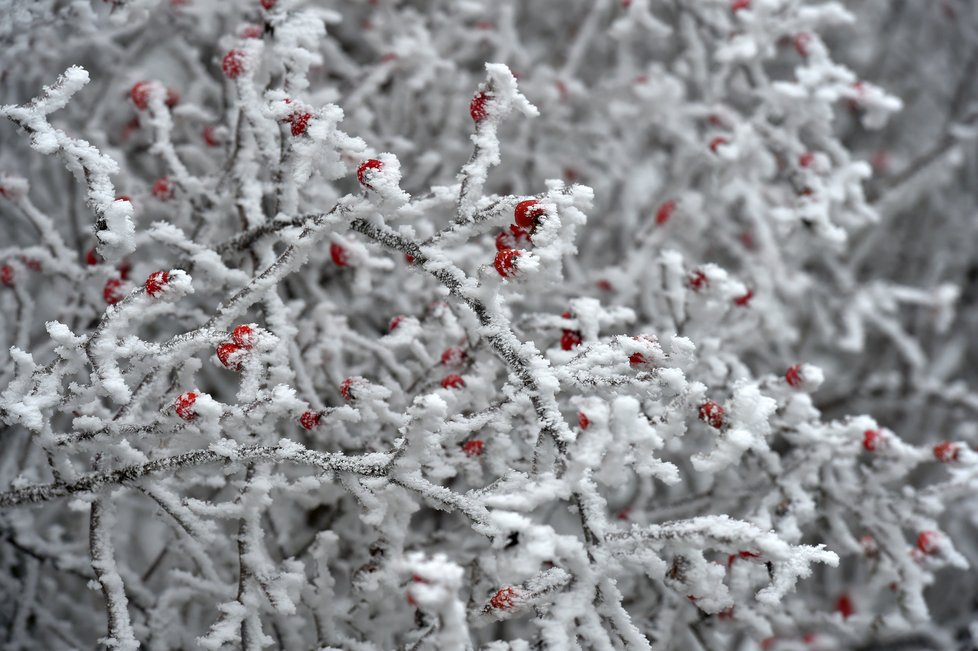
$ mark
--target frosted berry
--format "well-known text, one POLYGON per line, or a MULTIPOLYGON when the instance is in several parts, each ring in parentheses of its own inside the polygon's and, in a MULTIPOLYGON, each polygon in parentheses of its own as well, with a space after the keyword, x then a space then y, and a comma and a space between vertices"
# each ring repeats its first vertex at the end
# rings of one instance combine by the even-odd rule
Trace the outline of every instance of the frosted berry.
POLYGON ((354 385, 362 384, 363 378, 356 376, 347 378, 340 384, 340 394, 346 401, 350 401, 356 399, 353 389, 354 385))
POLYGON ((725 410, 721 405, 711 400, 702 404, 699 408, 698 412, 700 420, 704 421, 713 427, 719 429, 723 427, 724 423, 725 410))
POLYGON ((836 604, 836 611, 840 613, 844 619, 849 618, 854 612, 854 607, 851 599, 848 594, 843 594, 838 597, 836 604))
POLYGON ((691 289, 695 291, 699 291, 705 288, 708 284, 708 280, 705 274, 701 271, 697 270, 690 274, 688 282, 691 289))
POLYGON ((295 111, 288 116, 287 120, 291 126, 291 134, 295 137, 299 136, 306 132, 308 124, 312 117, 312 113, 295 111))
POLYGON ((629 362, 632 367, 638 366, 645 365, 648 361, 644 354, 638 352, 634 352, 629 357, 629 362))
POLYGON ((392 318, 389 324, 389 330, 391 332, 397 328, 404 319, 405 317, 399 315, 392 318))
POLYGON ((202 137, 206 145, 210 147, 218 146, 220 142, 217 136, 213 125, 206 125, 202 132, 202 137))
POLYGON ((234 79, 241 75, 245 69, 245 55, 243 51, 236 49, 232 49, 223 57, 221 66, 224 73, 229 79, 234 79))
POLYGON ((440 363, 447 366, 456 367, 460 366, 466 361, 467 353, 461 348, 452 347, 444 350, 441 354, 440 359, 440 363))
POLYGON ((516 261, 522 254, 521 250, 511 249, 506 249, 497 252, 493 265, 498 274, 503 277, 512 277, 517 271, 516 261))
POLYGON ((800 364, 795 364, 790 366, 785 373, 785 378, 788 384, 793 387, 798 387, 802 385, 803 381, 800 364))
POLYGON ((93 247, 86 252, 85 259, 86 264, 90 266, 94 266, 99 264, 98 256, 95 248, 93 247))
POLYGON ((4 264, 0 269, 0 283, 8 287, 12 287, 14 284, 14 269, 10 265, 4 264))
POLYGON ((657 211, 655 218, 656 225, 663 225, 668 222, 675 210, 677 203, 673 200, 668 200, 661 205, 657 211))
POLYGON ((130 98, 138 110, 146 110, 148 107, 149 98, 153 82, 148 81, 140 81, 133 85, 130 91, 130 98))
POLYGON ((872 452, 878 450, 882 442, 882 433, 878 430, 865 430, 863 438, 863 447, 865 451, 872 452))
POLYGON ((368 180, 373 174, 383 169, 384 165, 379 159, 370 159, 365 161, 364 161, 358 166, 356 174, 359 183, 365 187, 372 188, 368 180))
POLYGON ((729 142, 727 138, 720 136, 712 139, 709 144, 709 147, 712 152, 716 154, 721 146, 729 144, 729 142))
POLYGON ((150 275, 145 282, 146 293, 155 298, 161 295, 165 290, 169 282, 169 274, 165 271, 157 271, 150 275))
POLYGON ((587 429, 590 423, 588 416, 583 412, 579 412, 577 416, 579 426, 583 429, 587 429))
POLYGON ((481 456, 484 448, 484 442, 477 439, 465 441, 462 447, 463 452, 468 456, 473 457, 481 456))
POLYGON ((233 371, 241 371, 240 355, 237 355, 242 349, 237 345, 233 343, 223 343, 217 347, 216 352, 219 359, 224 366, 233 371))
POLYGON ((746 293, 734 299, 734 304, 741 307, 747 307, 754 295, 753 290, 749 288, 746 293))
POLYGON ((735 13, 742 10, 749 9, 751 5, 750 0, 733 0, 731 3, 731 11, 735 13))
POLYGON ((515 224, 511 224, 508 229, 500 232, 497 236, 495 242, 497 251, 508 249, 515 249, 530 243, 528 231, 520 227, 515 224))
POLYGON ((478 123, 485 120, 488 116, 487 104, 490 98, 490 95, 483 91, 476 94, 470 102, 470 113, 472 120, 478 123))
POLYGON ((274 8, 277 4, 277 0, 260 0, 260 4, 262 8, 266 10, 270 10, 274 8))
POLYGON ((233 341, 239 348, 246 349, 250 349, 256 344, 256 334, 254 330, 250 325, 243 324, 235 327, 232 332, 231 335, 233 341))
POLYGON ((943 463, 948 463, 954 461, 958 461, 960 451, 958 445, 947 441, 938 444, 933 447, 933 454, 936 459, 943 463))
POLYGON ((525 229, 533 230, 538 224, 540 218, 546 213, 543 207, 539 205, 539 201, 535 200, 527 200, 519 202, 515 207, 514 212, 516 225, 525 229))
POLYGON ((450 374, 441 379, 441 387, 448 389, 448 388, 455 389, 465 387, 465 381, 459 374, 450 374))
POLYGON ((123 290, 123 280, 120 278, 110 278, 106 283, 103 289, 103 298, 108 305, 114 305, 124 298, 125 294, 123 290))
POLYGON ((580 332, 573 330, 563 330, 560 342, 561 348, 563 350, 568 351, 582 344, 582 337, 580 332))
POLYGON ((182 419, 186 421, 192 421, 197 415, 193 408, 197 398, 197 394, 193 392, 186 392, 177 397, 174 405, 176 414, 182 419))
POLYGON ((492 609, 502 610, 509 609, 514 606, 519 593, 517 589, 513 587, 504 587, 497 591, 490 600, 489 604, 492 609))
POLYGON ((940 537, 940 533, 933 531, 923 531, 918 536, 916 544, 917 548, 925 555, 932 555, 938 551, 938 544, 940 537))
POLYGON ((335 243, 331 243, 330 248, 330 255, 334 264, 340 267, 345 267, 349 266, 349 255, 346 249, 342 245, 335 243))
POLYGON ((169 178, 164 176, 157 179, 153 184, 151 188, 151 194, 158 199, 164 201, 173 197, 173 189, 169 178))
POLYGON ((321 413, 314 411, 305 411, 300 417, 299 422, 302 427, 307 430, 315 429, 320 424, 321 418, 321 413))

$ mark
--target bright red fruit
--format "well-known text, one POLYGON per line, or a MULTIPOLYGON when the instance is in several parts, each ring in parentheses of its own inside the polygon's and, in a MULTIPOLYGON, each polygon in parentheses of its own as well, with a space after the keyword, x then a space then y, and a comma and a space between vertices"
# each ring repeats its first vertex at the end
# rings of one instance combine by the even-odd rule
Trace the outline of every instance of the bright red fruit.
POLYGON ((377 159, 370 159, 365 161, 364 161, 358 166, 356 174, 359 183, 365 187, 372 188, 372 187, 368 181, 369 177, 375 172, 378 172, 383 169, 383 163, 377 159))
POLYGON ((938 544, 940 537, 940 533, 933 531, 923 531, 918 536, 916 545, 919 550, 926 555, 932 555, 938 551, 938 544))
POLYGON ((312 117, 310 113, 297 111, 290 114, 287 119, 291 126, 291 134, 295 137, 299 136, 306 132, 308 124, 312 117))
POLYGON ((349 256, 347 251, 342 245, 335 243, 331 243, 330 248, 330 255, 333 263, 340 267, 344 267, 349 266, 349 256))
POLYGON ((737 297, 734 300, 735 305, 742 307, 746 307, 750 302, 753 298, 754 294, 752 289, 748 289, 744 295, 737 297))
POLYGON ((851 599, 848 594, 843 594, 837 599, 836 606, 836 611, 840 613, 844 619, 849 618, 854 612, 854 607, 851 599))
POLYGON ((99 262, 96 250, 94 247, 87 251, 85 258, 86 264, 90 266, 96 266, 99 262))
POLYGON ((794 364, 788 368, 785 374, 785 378, 788 384, 793 387, 798 387, 804 382, 801 373, 801 368, 800 364, 794 364))
POLYGON ((655 217, 655 221, 657 225, 663 225, 668 222, 675 210, 677 203, 673 200, 668 200, 661 205, 658 210, 655 217))
POLYGON ((690 287, 695 291, 700 291, 708 285, 708 280, 705 274, 701 271, 697 270, 690 274, 688 282, 690 287))
POLYGON ((164 176, 157 179, 153 184, 151 188, 151 194, 159 200, 164 201, 173 197, 173 189, 168 177, 164 176))
POLYGON ((4 264, 0 269, 0 283, 6 286, 10 287, 14 285, 14 269, 10 265, 4 264))
POLYGON ((305 411, 300 417, 299 422, 302 427, 307 430, 311 430, 315 428, 320 424, 321 418, 321 414, 314 411, 305 411))
POLYGON ((114 305, 124 298, 124 293, 122 289, 123 281, 121 278, 110 278, 106 283, 103 289, 103 298, 108 305, 114 305))
POLYGON ((716 402, 709 400, 702 404, 698 409, 699 418, 713 427, 718 429, 723 428, 725 412, 724 408, 716 402))
POLYGON ((560 343, 562 350, 568 351, 582 344, 582 337, 580 332, 572 330, 563 330, 560 343))
POLYGON ((133 85, 130 91, 130 98, 138 110, 146 110, 148 107, 149 98, 152 85, 152 82, 144 80, 133 85))
POLYGON ((456 367, 463 364, 467 356, 466 352, 460 348, 451 347, 444 350, 440 357, 440 363, 443 365, 456 367))
POLYGON ((880 446, 882 442, 882 432, 878 430, 864 430, 863 447, 866 451, 875 452, 880 446))
POLYGON ((186 392, 177 397, 175 404, 175 410, 177 415, 182 419, 186 421, 191 421, 198 415, 192 410, 197 398, 197 394, 193 392, 186 392))
POLYGON ((145 282, 145 288, 147 293, 152 297, 156 298, 164 292, 169 281, 169 276, 167 271, 157 271, 150 275, 145 282))
POLYGON ((583 412, 578 412, 578 420, 579 426, 583 429, 587 429, 590 423, 588 416, 583 412))
POLYGON ((734 12, 750 8, 751 4, 750 0, 733 0, 731 3, 731 11, 734 12))
POLYGON ((348 377, 340 384, 340 393, 343 398, 348 401, 354 400, 356 397, 352 390, 354 385, 362 382, 362 378, 358 377, 348 377))
POLYGON ((232 49, 223 57, 221 66, 224 73, 229 79, 235 79, 245 71, 245 55, 243 51, 236 49, 232 49))
POLYGON ((481 456, 484 448, 484 442, 477 439, 465 441, 462 447, 463 452, 468 456, 472 457, 481 456))
POLYGON ((497 252, 494 262, 494 267, 501 277, 512 277, 517 271, 516 261, 522 254, 521 250, 511 249, 506 249, 497 252))
POLYGON ((243 349, 251 349, 254 345, 256 341, 256 334, 252 328, 245 323, 234 328, 231 334, 233 342, 239 347, 243 349))
POLYGON ((946 441, 938 444, 933 447, 933 453, 935 458, 942 463, 948 463, 954 461, 958 461, 960 452, 959 448, 956 444, 946 441))
POLYGON ((218 346, 216 350, 218 358, 224 366, 233 371, 241 371, 241 363, 236 359, 231 359, 242 349, 234 343, 223 343, 218 346))
POLYGON ((474 96, 470 103, 470 114, 473 120, 478 123, 484 120, 488 116, 487 105, 490 95, 483 91, 481 91, 474 96))
POLYGON ((389 323, 389 331, 395 330, 404 319, 405 317, 399 315, 394 317, 393 317, 389 323))
POLYGON ((454 374, 449 374, 442 379, 441 384, 442 388, 448 388, 455 389, 465 387, 465 381, 460 375, 454 374))
POLYGON ((530 243, 529 236, 529 232, 515 224, 511 224, 508 230, 500 231, 496 238, 495 242, 497 251, 508 249, 515 249, 519 247, 530 243))
POLYGON ((531 230, 535 228, 539 222, 540 217, 545 214, 545 210, 539 205, 539 201, 530 199, 520 202, 515 206, 514 213, 516 224, 520 227, 531 230))
POLYGON ((489 605, 495 609, 508 609, 514 606, 519 593, 517 589, 513 587, 504 587, 497 591, 490 600, 489 605))

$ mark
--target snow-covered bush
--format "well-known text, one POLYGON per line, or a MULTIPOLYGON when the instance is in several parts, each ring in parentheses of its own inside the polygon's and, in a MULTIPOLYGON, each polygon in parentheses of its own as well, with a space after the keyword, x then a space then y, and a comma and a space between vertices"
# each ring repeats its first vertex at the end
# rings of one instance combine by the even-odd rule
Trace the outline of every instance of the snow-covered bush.
POLYGON ((973 46, 977 12, 950 3, 822 2, 795 0, 369 0, 37 0, 0 0, 0 211, 6 240, 0 249, 0 420, 0 622, 9 649, 223 649, 739 649, 948 648, 969 636, 975 590, 973 500, 978 472, 976 408, 965 358, 976 311, 954 312, 973 270, 973 55, 938 75, 922 64, 883 70, 890 34, 920 28, 927 47, 973 46), (945 577, 961 577, 957 602, 926 589, 945 577), (949 213, 945 223, 921 225, 921 211, 949 213), (937 104, 946 115, 941 126, 920 127, 937 104))

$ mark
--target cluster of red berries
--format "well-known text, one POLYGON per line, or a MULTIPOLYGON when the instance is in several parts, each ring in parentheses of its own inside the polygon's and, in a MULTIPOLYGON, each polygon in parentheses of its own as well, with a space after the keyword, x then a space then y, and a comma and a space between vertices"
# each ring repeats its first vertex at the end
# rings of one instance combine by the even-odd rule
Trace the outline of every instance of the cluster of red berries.
POLYGON ((519 202, 514 209, 514 223, 497 235, 496 242, 497 253, 493 265, 499 275, 503 277, 512 277, 517 271, 517 259, 522 255, 522 251, 516 247, 525 243, 530 244, 530 238, 547 212, 538 200, 530 199, 519 202))
POLYGON ((241 370, 241 359, 243 351, 251 350, 255 345, 257 338, 254 329, 248 325, 239 325, 234 328, 231 334, 232 341, 223 343, 217 346, 216 352, 219 359, 224 366, 231 370, 236 372, 241 370))
POLYGON ((343 246, 334 242, 330 244, 330 257, 334 264, 339 267, 346 267, 350 265, 349 253, 343 246))

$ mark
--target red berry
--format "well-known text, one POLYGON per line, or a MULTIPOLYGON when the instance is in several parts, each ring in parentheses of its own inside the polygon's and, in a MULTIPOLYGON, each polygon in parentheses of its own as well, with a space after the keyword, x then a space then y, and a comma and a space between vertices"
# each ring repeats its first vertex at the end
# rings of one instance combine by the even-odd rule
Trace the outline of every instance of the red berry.
POLYGON ((750 8, 751 4, 750 0, 733 0, 731 3, 731 11, 734 12, 750 8))
POLYGON ((713 427, 719 429, 723 427, 724 423, 725 409, 720 405, 712 400, 708 400, 699 407, 699 418, 713 427))
POLYGON ((490 600, 489 605, 494 609, 509 609, 513 607, 518 596, 518 590, 513 587, 504 587, 497 591, 490 600))
POLYGON ((151 86, 151 82, 143 80, 145 81, 140 81, 133 85, 130 91, 130 98, 138 110, 145 110, 148 108, 148 104, 151 86))
POLYGON ((802 639, 805 644, 813 644, 816 640, 816 634, 812 632, 808 632, 804 634, 802 639))
POLYGON ((752 289, 748 289, 744 295, 735 298, 734 302, 737 306, 746 307, 752 299, 754 294, 752 289))
POLYGON ((814 153, 810 152, 804 152, 799 158, 799 165, 804 168, 810 167, 814 162, 814 153))
POLYGON ((28 258, 24 256, 20 256, 21 262, 30 270, 36 272, 40 272, 42 269, 42 265, 40 261, 32 258, 28 258))
POLYGON ((810 34, 802 33, 795 36, 793 40, 795 49, 801 57, 808 57, 808 45, 813 37, 810 34))
POLYGON ((108 305, 114 305, 124 298, 124 293, 122 289, 123 281, 121 278, 110 278, 106 283, 103 289, 103 298, 108 305))
POLYGON ((582 337, 580 332, 572 330, 563 330, 560 342, 561 348, 563 350, 568 351, 582 344, 582 337))
POLYGON ((720 147, 729 143, 728 139, 724 137, 720 136, 712 139, 709 144, 709 148, 713 153, 717 153, 717 151, 720 147))
POLYGON ((675 210, 677 203, 673 200, 668 200, 661 205, 658 210, 655 217, 655 221, 657 225, 662 225, 668 222, 675 210))
POLYGON ((215 127, 212 125, 208 125, 203 128, 202 135, 204 141, 207 146, 212 147, 218 146, 220 142, 217 137, 215 131, 215 127))
POLYGON ((342 245, 335 243, 331 243, 330 248, 330 255, 334 264, 340 267, 345 267, 349 265, 349 256, 347 251, 342 245))
POLYGON ((168 108, 172 108, 179 104, 181 98, 178 92, 171 88, 166 88, 165 104, 168 108))
POLYGON ((708 285, 708 279, 702 271, 697 270, 690 275, 688 281, 691 288, 695 291, 700 291, 708 285))
POLYGON ((197 394, 193 392, 187 392, 179 395, 175 402, 175 410, 177 415, 182 419, 186 421, 191 421, 198 415, 192 410, 197 398, 197 394))
POLYGON ((363 378, 359 377, 348 377, 340 384, 340 393, 343 398, 348 401, 354 400, 356 397, 352 389, 354 385, 360 384, 363 382, 363 378))
POLYGON ((464 387, 466 384, 464 380, 460 375, 454 374, 449 374, 442 379, 441 384, 442 387, 448 389, 448 388, 455 389, 464 387))
POLYGON ((443 365, 456 367, 462 365, 467 357, 467 353, 463 349, 452 347, 444 350, 441 355, 440 362, 443 365))
POLYGON ((470 103, 470 114, 472 119, 477 123, 483 121, 488 115, 487 107, 486 105, 491 96, 484 91, 480 91, 473 98, 470 103))
POLYGON ((239 360, 240 356, 236 355, 242 349, 237 345, 233 343, 223 343, 218 346, 216 350, 218 358, 224 366, 234 371, 241 371, 241 364, 239 360))
POLYGON ((14 284, 14 269, 10 265, 4 264, 0 269, 0 283, 11 288, 14 284))
POLYGON ((932 555, 938 551, 938 544, 940 537, 940 533, 933 531, 923 531, 918 535, 916 546, 924 555, 932 555))
POLYGON ((99 264, 97 253, 94 247, 87 251, 85 258, 86 265, 93 266, 99 264))
POLYGON ((405 254, 404 257, 406 263, 409 264, 413 264, 415 259, 414 256, 413 256, 409 254, 405 254))
POLYGON ((864 430, 863 447, 867 452, 874 452, 878 449, 882 442, 882 433, 878 430, 864 430))
POLYGON ((848 594, 843 594, 838 597, 836 604, 836 611, 840 613, 844 619, 848 618, 854 613, 854 609, 852 601, 848 594))
POLYGON ((960 451, 958 445, 947 441, 938 444, 933 447, 933 453, 935 458, 942 463, 948 463, 954 461, 958 461, 960 451))
POLYGON ((520 227, 531 230, 535 228, 539 222, 540 217, 545 214, 543 207, 539 206, 539 201, 535 200, 525 200, 517 204, 514 210, 515 220, 516 224, 520 227))
POLYGON ((511 249, 506 249, 497 252, 494 262, 494 267, 501 277, 512 277, 517 271, 516 261, 522 254, 521 250, 511 249))
POLYGON ((155 298, 162 294, 168 284, 169 280, 168 272, 164 271, 157 271, 150 275, 145 282, 146 293, 155 298))
POLYGON ((243 324, 235 327, 232 332, 231 335, 233 341, 239 348, 246 349, 251 349, 256 342, 256 334, 252 328, 247 324, 243 324))
POLYGON ((583 429, 587 429, 590 423, 588 416, 583 412, 579 412, 577 418, 578 416, 578 420, 579 426, 583 429))
POLYGON ((389 331, 395 330, 406 317, 399 315, 392 318, 389 324, 389 331))
POLYGON ((296 137, 305 133, 309 122, 312 117, 310 113, 297 111, 290 114, 287 119, 291 126, 291 132, 292 136, 296 137))
POLYGON ((358 166, 356 174, 359 183, 365 187, 372 188, 368 180, 373 174, 382 170, 384 166, 380 160, 376 159, 370 159, 365 161, 364 161, 358 166))
POLYGON ((320 423, 321 419, 321 415, 319 412, 311 411, 305 411, 300 417, 299 422, 302 427, 307 430, 311 430, 317 427, 320 423))
POLYGON ((153 184, 151 188, 151 194, 158 199, 164 201, 173 197, 173 189, 168 177, 164 176, 157 179, 153 184))
POLYGON ((271 10, 277 4, 277 0, 260 0, 260 3, 263 9, 267 10, 271 10))
POLYGON ((224 73, 229 79, 234 79, 241 75, 245 70, 245 55, 243 51, 236 49, 232 49, 223 57, 221 66, 224 73))
POLYGON ((515 224, 511 224, 508 231, 504 230, 499 233, 496 238, 496 245, 497 251, 508 249, 514 249, 522 245, 529 244, 529 232, 515 224))
POLYGON ((629 357, 629 361, 630 365, 634 367, 643 365, 647 363, 647 358, 641 353, 635 352, 637 353, 632 353, 629 357))
POLYGON ((788 368, 785 374, 785 378, 788 384, 793 387, 798 387, 804 382, 801 373, 801 368, 800 364, 794 364, 788 368))
POLYGON ((480 440, 476 439, 474 440, 470 440, 465 442, 462 447, 463 452, 468 456, 473 457, 481 456, 484 448, 484 442, 480 440))

